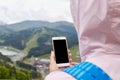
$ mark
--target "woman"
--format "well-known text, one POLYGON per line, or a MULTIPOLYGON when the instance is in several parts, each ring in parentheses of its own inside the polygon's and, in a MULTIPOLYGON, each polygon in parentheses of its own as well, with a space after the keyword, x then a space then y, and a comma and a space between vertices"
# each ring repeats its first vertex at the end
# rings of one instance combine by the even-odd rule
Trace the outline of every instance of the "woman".
MULTIPOLYGON (((120 72, 119 67, 120 69, 120 0, 71 0, 71 10, 75 26, 78 34, 80 50, 82 62, 89 62, 96 66, 107 74, 108 77, 109 75, 109 79, 116 80, 120 80, 120 75, 119 77, 120 72)), ((45 80, 74 80, 78 79, 72 76, 72 75, 67 73, 63 71, 59 71, 59 69, 56 65, 56 64, 54 60, 54 54, 52 51, 51 58, 51 66, 50 68, 52 72, 47 76, 45 80)), ((100 79, 103 80, 107 80, 105 79, 100 79)), ((84 78, 83 80, 85 80, 84 78)))

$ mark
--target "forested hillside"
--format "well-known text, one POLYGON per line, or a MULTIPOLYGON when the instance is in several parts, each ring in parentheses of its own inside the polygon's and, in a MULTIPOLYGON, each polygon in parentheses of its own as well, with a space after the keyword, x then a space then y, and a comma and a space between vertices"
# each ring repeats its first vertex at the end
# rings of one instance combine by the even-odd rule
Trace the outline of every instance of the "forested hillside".
POLYGON ((72 23, 66 22, 60 21, 62 22, 56 22, 52 23, 45 21, 25 21, 23 22, 14 24, 6 25, 1 25, 0 28, 0 46, 10 46, 17 49, 24 51, 28 53, 27 57, 36 56, 40 56, 46 54, 48 54, 50 52, 51 48, 51 38, 55 36, 63 36, 67 37, 69 46, 70 47, 74 45, 78 44, 76 31, 75 31, 74 27, 72 23))
POLYGON ((42 75, 35 70, 31 68, 31 71, 30 68, 27 67, 30 66, 28 67, 33 67, 31 64, 31 66, 27 64, 20 62, 16 62, 17 64, 16 66, 15 63, 12 62, 8 57, 3 55, 0 53, 0 80, 10 79, 15 80, 29 80, 36 79, 37 78, 42 79, 42 75), (23 66, 25 67, 20 67, 23 66))

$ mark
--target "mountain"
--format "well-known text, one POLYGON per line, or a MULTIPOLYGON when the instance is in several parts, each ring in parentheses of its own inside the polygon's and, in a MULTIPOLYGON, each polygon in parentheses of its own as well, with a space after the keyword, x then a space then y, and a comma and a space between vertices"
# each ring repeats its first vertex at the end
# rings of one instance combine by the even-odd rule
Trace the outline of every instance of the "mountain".
POLYGON ((27 57, 35 56, 39 56, 50 53, 51 47, 51 38, 55 36, 66 36, 68 40, 69 47, 73 47, 71 46, 78 44, 78 41, 76 32, 74 27, 73 24, 65 21, 61 21, 52 23, 45 21, 23 21, 25 22, 15 23, 17 24, 4 25, 0 26, 0 47, 1 45, 6 46, 10 46, 17 49, 24 51, 28 53, 27 57))
POLYGON ((48 26, 50 23, 46 21, 23 21, 23 22, 12 24, 5 26, 9 29, 12 29, 14 31, 20 31, 25 30, 30 28, 34 28, 32 27, 36 28, 44 26, 48 26))

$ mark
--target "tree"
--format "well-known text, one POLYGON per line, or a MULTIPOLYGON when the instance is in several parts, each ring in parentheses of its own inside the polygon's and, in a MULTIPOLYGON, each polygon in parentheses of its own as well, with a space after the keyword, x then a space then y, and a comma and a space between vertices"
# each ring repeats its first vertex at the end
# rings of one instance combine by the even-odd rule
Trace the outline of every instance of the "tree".
POLYGON ((9 73, 9 69, 8 69, 4 66, 0 66, 0 79, 9 79, 10 78, 9 73))
POLYGON ((19 80, 27 80, 26 74, 25 73, 18 70, 16 72, 16 79, 19 80))

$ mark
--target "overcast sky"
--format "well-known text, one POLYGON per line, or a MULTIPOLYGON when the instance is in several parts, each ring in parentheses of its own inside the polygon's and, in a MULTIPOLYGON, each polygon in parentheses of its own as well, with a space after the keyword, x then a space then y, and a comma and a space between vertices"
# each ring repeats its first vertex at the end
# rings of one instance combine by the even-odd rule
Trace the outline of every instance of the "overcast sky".
POLYGON ((63 20, 72 22, 72 20, 70 11, 69 0, 0 0, 0 22, 4 22, 9 24, 18 22, 26 20, 42 20, 51 21, 49 22, 59 21, 63 20))

